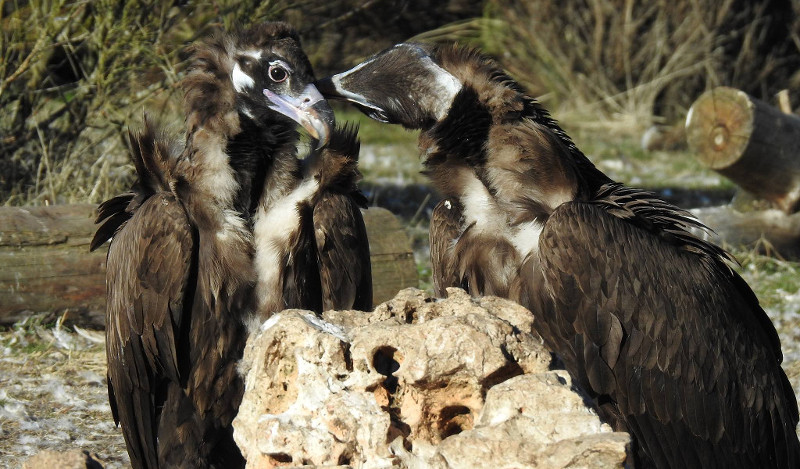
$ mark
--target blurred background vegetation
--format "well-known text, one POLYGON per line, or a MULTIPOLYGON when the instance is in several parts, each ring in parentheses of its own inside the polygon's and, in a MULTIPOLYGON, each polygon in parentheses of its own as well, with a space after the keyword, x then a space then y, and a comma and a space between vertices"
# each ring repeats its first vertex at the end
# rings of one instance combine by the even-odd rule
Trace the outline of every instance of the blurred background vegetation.
MULTIPOLYGON (((378 50, 412 37, 427 41, 457 41, 477 46, 497 57, 510 72, 569 126, 622 128, 632 135, 653 123, 680 123, 692 101, 705 90, 716 85, 731 85, 770 102, 780 89, 796 90, 799 86, 800 44, 799 0, 526 0, 294 0, 140 1, 0 0, 0 204, 10 205, 100 201, 127 188, 132 180, 123 130, 140 125, 143 110, 179 128, 182 120, 178 82, 181 76, 181 48, 218 27, 230 28, 276 18, 289 21, 300 30, 306 50, 319 76, 344 69, 378 50)), ((362 138, 366 143, 392 143, 413 146, 405 132, 396 129, 372 131, 365 122, 362 138)), ((401 176, 393 165, 381 178, 417 183, 416 175, 401 176)), ((381 161, 381 154, 366 157, 381 161)))

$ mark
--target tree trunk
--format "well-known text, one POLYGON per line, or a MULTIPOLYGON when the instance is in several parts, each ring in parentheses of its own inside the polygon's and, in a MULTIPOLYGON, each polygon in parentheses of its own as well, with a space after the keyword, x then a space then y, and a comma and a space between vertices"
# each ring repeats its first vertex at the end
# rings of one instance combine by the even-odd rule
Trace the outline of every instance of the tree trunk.
POLYGON ((785 213, 793 213, 797 211, 800 200, 800 118, 781 111, 736 89, 724 87, 718 87, 701 95, 691 107, 686 120, 687 142, 701 163, 727 177, 745 190, 762 199, 769 201, 785 213))
MULTIPOLYGON (((96 228, 94 221, 97 206, 90 204, 35 207, 0 207, 0 325, 9 325, 25 318, 33 312, 68 313, 68 318, 85 326, 103 327, 105 319, 105 266, 107 244, 90 254, 88 246, 96 228)), ((376 304, 392 298, 400 289, 418 284, 417 272, 409 240, 402 226, 392 213, 382 208, 373 207, 363 212, 370 243, 373 280, 373 297, 376 304)))

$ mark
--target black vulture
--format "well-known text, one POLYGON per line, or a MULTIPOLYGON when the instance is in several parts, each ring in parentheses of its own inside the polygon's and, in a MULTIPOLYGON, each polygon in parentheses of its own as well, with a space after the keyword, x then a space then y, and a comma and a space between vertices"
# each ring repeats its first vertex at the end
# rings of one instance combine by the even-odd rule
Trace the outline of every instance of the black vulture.
POLYGON ((436 46, 407 43, 391 47, 351 69, 316 83, 326 97, 348 100, 374 119, 420 130, 419 144, 426 173, 445 198, 434 210, 430 234, 435 282, 439 294, 446 286, 461 286, 474 295, 500 295, 516 300, 533 311, 536 329, 595 403, 600 416, 616 429, 630 432, 634 441, 636 463, 642 467, 676 468, 681 467, 800 467, 800 447, 796 433, 798 410, 794 393, 781 366, 782 356, 778 334, 749 286, 733 269, 730 254, 693 233, 704 226, 691 215, 651 194, 613 181, 591 163, 537 101, 532 98, 491 59, 475 51, 455 46, 436 46))
MULTIPOLYGON (((243 382, 236 369, 246 341, 246 324, 266 299, 288 295, 291 289, 313 289, 319 300, 308 300, 313 294, 294 294, 291 306, 320 310, 323 301, 320 269, 325 263, 297 266, 293 263, 318 255, 316 250, 289 255, 275 271, 293 270, 294 287, 271 285, 279 291, 259 292, 261 272, 254 260, 260 250, 275 250, 275 246, 253 244, 263 213, 280 204, 304 176, 303 164, 297 159, 298 143, 297 122, 309 132, 313 145, 324 146, 330 139, 335 146, 318 150, 308 166, 334 165, 316 171, 335 180, 320 184, 320 195, 330 194, 334 213, 318 218, 329 224, 345 223, 345 234, 328 234, 328 238, 347 240, 332 247, 366 246, 355 187, 355 163, 341 164, 339 160, 355 161, 358 149, 352 130, 333 130, 333 112, 313 85, 314 76, 295 29, 284 23, 266 23, 235 33, 219 33, 190 47, 190 66, 182 84, 185 93, 186 131, 183 145, 168 137, 146 118, 144 131, 129 136, 137 179, 131 191, 104 202, 98 210, 99 227, 91 246, 93 250, 111 238, 107 261, 107 350, 109 399, 115 421, 121 425, 133 467, 242 468, 245 462, 233 440, 231 424, 243 394, 243 382)), ((296 234, 296 226, 274 225, 260 230, 296 234)), ((350 292, 344 298, 371 302, 370 295, 350 292)), ((313 211, 322 211, 326 198, 319 195, 313 211)), ((319 257, 342 261, 323 250, 319 257)), ((362 251, 359 258, 347 260, 360 266, 364 259, 362 251)), ((357 277, 359 289, 366 283, 357 277)), ((357 271, 369 273, 368 266, 357 271)))
POLYGON ((298 168, 296 177, 269 192, 270 197, 262 197, 254 216, 255 254, 261 317, 288 308, 300 308, 315 311, 356 309, 369 312, 372 308, 371 268, 367 235, 360 208, 366 208, 367 200, 356 186, 360 176, 357 166, 359 147, 356 128, 345 127, 336 128, 331 132, 329 144, 320 151, 313 152, 298 168))

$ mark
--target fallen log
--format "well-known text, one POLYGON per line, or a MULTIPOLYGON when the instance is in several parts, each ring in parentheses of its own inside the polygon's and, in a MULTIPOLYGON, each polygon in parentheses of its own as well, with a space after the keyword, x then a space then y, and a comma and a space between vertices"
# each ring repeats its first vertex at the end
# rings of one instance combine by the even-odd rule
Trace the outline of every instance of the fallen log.
POLYGON ((707 226, 714 231, 707 234, 710 240, 718 244, 725 244, 750 249, 756 249, 763 254, 770 255, 777 255, 789 259, 800 259, 800 212, 789 216, 777 209, 771 209, 748 211, 739 211, 734 204, 722 206, 693 209, 690 211, 707 226))
POLYGON ((774 207, 788 214, 797 211, 800 203, 800 117, 782 112, 778 109, 739 90, 726 87, 719 87, 702 94, 690 108, 686 121, 686 135, 689 146, 703 165, 722 174, 756 197, 771 202, 774 207))
MULTIPOLYGON (((10 325, 27 317, 34 312, 48 312, 58 316, 66 312, 69 319, 84 326, 103 327, 105 311, 105 264, 107 244, 90 254, 88 246, 96 228, 94 221, 96 206, 91 204, 32 207, 0 207, 0 325, 10 325)), ((373 207, 363 212, 370 243, 373 278, 373 295, 375 305, 390 299, 401 289, 418 284, 417 272, 409 240, 401 224, 392 213, 382 208, 373 207)))
POLYGON ((800 257, 800 181, 800 117, 782 111, 739 90, 726 87, 718 87, 701 95, 690 108, 686 121, 686 134, 689 147, 701 163, 732 180, 740 189, 729 205, 693 210, 696 216, 715 231, 714 240, 737 246, 755 247, 790 258, 800 257))

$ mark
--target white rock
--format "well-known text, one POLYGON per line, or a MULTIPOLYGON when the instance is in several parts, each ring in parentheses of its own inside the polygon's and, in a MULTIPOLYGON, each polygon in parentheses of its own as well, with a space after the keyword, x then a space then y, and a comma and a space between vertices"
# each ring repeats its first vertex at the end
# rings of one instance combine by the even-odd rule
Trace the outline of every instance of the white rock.
POLYGON ((248 461, 247 468, 286 466, 346 466, 362 468, 406 467, 411 468, 547 467, 560 468, 595 467, 623 467, 627 456, 628 434, 611 432, 573 389, 571 381, 565 371, 550 371, 550 355, 532 330, 533 316, 525 309, 509 301, 490 297, 474 299, 460 289, 448 289, 449 299, 435 301, 417 289, 406 289, 371 313, 351 311, 328 311, 320 319, 307 311, 287 310, 269 319, 269 326, 258 328, 248 341, 241 368, 246 384, 245 396, 234 424, 234 436, 248 461))

